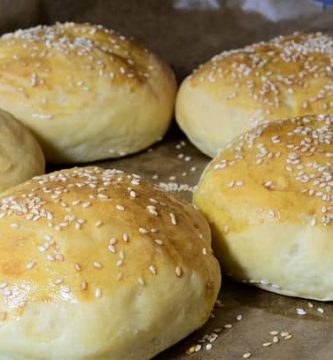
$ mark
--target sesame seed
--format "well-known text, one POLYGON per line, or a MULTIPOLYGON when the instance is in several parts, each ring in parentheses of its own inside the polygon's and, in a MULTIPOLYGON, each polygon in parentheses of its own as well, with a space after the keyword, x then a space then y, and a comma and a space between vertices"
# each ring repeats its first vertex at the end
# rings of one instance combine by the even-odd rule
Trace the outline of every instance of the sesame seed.
POLYGON ((270 342, 266 342, 261 345, 264 347, 269 347, 273 344, 270 342))
POLYGON ((279 340, 278 336, 274 336, 273 339, 273 343, 278 343, 279 341, 279 340))
POLYGON ((53 240, 52 236, 47 234, 47 235, 44 236, 44 240, 49 241, 47 242, 51 242, 53 240))
POLYGON ((302 308, 296 308, 296 311, 298 315, 306 315, 306 311, 302 308))
POLYGON ((264 182, 264 186, 269 189, 272 188, 272 187, 273 184, 271 180, 267 180, 269 181, 264 182))
POLYGON ((80 287, 82 291, 88 290, 87 289, 88 286, 86 281, 82 281, 81 284, 81 286, 80 287))
POLYGON ((116 262, 117 267, 121 267, 123 265, 123 261, 124 260, 120 259, 116 262))
POLYGON ((117 243, 117 239, 115 237, 111 237, 109 241, 110 246, 111 245, 115 245, 117 243))
POLYGON ((123 277, 123 274, 119 272, 117 275, 116 279, 118 280, 116 281, 120 281, 123 277))
POLYGON ((201 350, 202 346, 203 345, 198 344, 196 346, 195 344, 194 350, 195 352, 199 352, 201 350))
POLYGON ((183 272, 182 271, 181 267, 177 266, 175 269, 175 272, 177 277, 181 277, 183 272))
POLYGON ((116 247, 115 249, 114 245, 110 244, 108 246, 108 250, 112 253, 116 253, 116 247))
POLYGON ((64 257, 63 254, 57 254, 54 256, 55 260, 60 261, 64 261, 64 257))
POLYGON ((170 213, 170 215, 169 213, 172 225, 177 225, 177 221, 176 217, 174 213, 170 213))
POLYGON ((253 355, 249 352, 245 353, 241 356, 245 359, 248 359, 253 355))
POLYGON ((33 260, 29 262, 26 266, 27 269, 30 270, 35 266, 36 262, 37 261, 33 260))
POLYGON ((101 269, 103 266, 102 265, 99 261, 95 261, 94 260, 93 265, 96 269, 101 269))
POLYGON ((38 249, 38 251, 42 253, 46 251, 46 248, 43 246, 39 246, 38 249))
POLYGON ((147 234, 149 231, 146 229, 142 227, 139 228, 139 233, 143 234, 147 234))
POLYGON ((82 269, 81 265, 77 263, 76 262, 74 266, 77 271, 81 271, 82 269))
POLYGON ((205 345, 206 350, 208 351, 212 349, 213 345, 210 343, 209 343, 205 345))
POLYGON ((286 331, 281 331, 280 334, 282 337, 285 337, 289 335, 290 333, 286 331))
POLYGON ((154 275, 158 274, 157 273, 156 267, 152 265, 149 266, 149 271, 154 275))
POLYGON ((95 291, 95 297, 97 298, 101 298, 102 296, 102 290, 100 288, 96 288, 95 291))

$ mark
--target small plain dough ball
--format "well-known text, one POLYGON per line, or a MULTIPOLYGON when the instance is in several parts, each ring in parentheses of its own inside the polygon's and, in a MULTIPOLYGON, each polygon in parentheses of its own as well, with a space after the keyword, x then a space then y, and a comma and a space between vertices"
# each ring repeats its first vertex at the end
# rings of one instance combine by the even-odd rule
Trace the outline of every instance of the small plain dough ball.
POLYGON ((6 192, 0 200, 0 358, 21 359, 59 359, 64 360, 85 359, 140 360, 148 359, 181 339, 206 322, 214 305, 220 286, 220 271, 218 263, 212 253, 210 229, 204 217, 188 203, 142 180, 136 175, 129 175, 120 171, 88 167, 61 171, 38 177, 6 192))
POLYGON ((43 153, 37 141, 31 133, 12 116, 5 112, 0 110, 0 192, 1 192, 12 186, 17 185, 25 181, 30 179, 34 176, 44 174, 45 162, 43 153))
POLYGON ((320 300, 333 300, 333 161, 333 115, 318 115, 295 118, 288 120, 265 124, 239 137, 229 146, 224 148, 218 156, 209 164, 200 181, 193 202, 200 208, 211 224, 215 243, 215 249, 223 265, 223 270, 239 281, 248 282, 264 289, 282 294, 320 300))
POLYGON ((280 36, 268 42, 262 42, 237 50, 227 51, 216 56, 199 68, 182 83, 177 97, 176 108, 176 117, 179 125, 193 143, 206 154, 212 157, 216 156, 219 149, 235 137, 256 126, 264 120, 277 120, 295 116, 333 112, 333 40, 328 35, 317 34, 296 34, 284 37, 280 36))
POLYGON ((167 130, 173 113, 176 85, 173 73, 168 66, 139 44, 103 27, 86 24, 65 23, 52 26, 40 26, 3 35, 0 39, 0 107, 11 113, 34 132, 42 146, 48 162, 85 162, 117 157, 137 152, 160 140, 167 130))

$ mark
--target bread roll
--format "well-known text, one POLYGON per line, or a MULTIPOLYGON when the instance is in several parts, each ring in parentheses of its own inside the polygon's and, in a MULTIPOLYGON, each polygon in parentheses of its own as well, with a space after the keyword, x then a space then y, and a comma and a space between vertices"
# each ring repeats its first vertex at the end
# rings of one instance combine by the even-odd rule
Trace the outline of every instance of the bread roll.
POLYGON ((296 34, 284 37, 280 36, 268 42, 262 42, 238 50, 226 51, 214 57, 198 69, 183 82, 177 97, 176 110, 176 117, 180 126, 194 144, 206 154, 213 157, 217 154, 219 149, 235 137, 259 124, 264 120, 275 120, 308 114, 329 113, 333 111, 333 42, 331 37, 318 33, 313 34, 296 34))
POLYGON ((102 27, 83 24, 64 23, 51 26, 40 26, 3 35, 0 39, 0 107, 11 113, 34 132, 42 146, 48 161, 56 163, 67 162, 85 162, 121 156, 139 151, 160 139, 168 128, 173 111, 176 86, 174 76, 169 67, 147 50, 135 42, 102 27))
POLYGON ((40 175, 44 173, 45 162, 43 153, 37 141, 31 133, 12 116, 5 112, 0 110, 0 192, 1 192, 12 186, 19 184, 37 175, 40 175))
POLYGON ((300 117, 261 125, 234 140, 231 145, 224 148, 205 170, 194 196, 194 202, 207 217, 212 227, 215 249, 223 265, 223 270, 239 281, 250 283, 267 290, 282 294, 325 301, 333 300, 333 268, 332 264, 333 248, 333 115, 319 115, 300 117))
POLYGON ((0 357, 14 359, 108 359, 117 360, 148 359, 181 339, 204 323, 208 318, 215 302, 220 285, 220 272, 218 263, 211 251, 210 229, 204 217, 187 203, 142 180, 137 175, 129 175, 120 171, 88 167, 61 171, 38 177, 6 192, 0 199, 0 292, 0 357))

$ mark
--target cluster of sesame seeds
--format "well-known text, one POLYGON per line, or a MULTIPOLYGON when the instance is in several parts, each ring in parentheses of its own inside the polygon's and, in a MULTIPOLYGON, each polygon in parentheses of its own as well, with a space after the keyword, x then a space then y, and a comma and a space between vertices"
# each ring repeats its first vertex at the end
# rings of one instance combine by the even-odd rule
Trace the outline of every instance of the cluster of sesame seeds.
MULTIPOLYGON (((232 324, 228 323, 223 325, 223 327, 216 328, 212 331, 210 333, 206 334, 201 338, 194 344, 189 347, 190 348, 186 349, 186 355, 191 355, 199 352, 203 350, 209 351, 212 350, 215 342, 218 338, 223 333, 223 329, 228 330, 232 329, 232 324)), ((218 298, 215 305, 216 308, 223 307, 225 306, 222 303, 218 298)), ((236 316, 236 321, 241 321, 242 319, 242 315, 240 314, 236 316)), ((212 314, 212 318, 214 318, 213 312, 212 314)))
POLYGON ((189 192, 193 193, 195 189, 195 187, 196 186, 183 183, 171 182, 160 182, 159 184, 160 188, 166 191, 171 192, 189 192))
MULTIPOLYGON (((261 122, 265 118, 269 118, 274 113, 275 109, 280 107, 289 108, 289 104, 295 102, 300 106, 302 113, 317 112, 329 112, 333 105, 333 41, 331 37, 320 33, 306 34, 296 34, 289 36, 280 36, 267 42, 261 42, 244 48, 224 52, 214 57, 207 63, 199 67, 188 79, 193 82, 225 83, 229 91, 223 91, 226 102, 246 95, 258 106, 251 120, 254 126, 261 122), (303 94, 300 100, 297 96, 298 90, 303 94), (323 83, 317 89, 315 81, 323 83)), ((299 113, 290 113, 291 116, 299 113)))
MULTIPOLYGON (((168 195, 156 187, 157 197, 146 198, 146 185, 137 174, 130 175, 118 170, 103 169, 90 167, 67 170, 34 178, 30 183, 22 185, 22 189, 12 195, 8 195, 0 199, 0 221, 5 222, 9 221, 9 227, 18 237, 29 223, 38 225, 42 223, 48 230, 40 237, 36 236, 36 251, 25 265, 26 270, 33 273, 41 271, 46 263, 49 269, 55 262, 60 265, 49 285, 63 298, 70 300, 81 292, 89 293, 97 299, 102 298, 107 291, 102 284, 93 280, 98 272, 102 273, 113 268, 115 280, 122 281, 126 275, 126 268, 131 244, 136 244, 138 238, 144 237, 150 240, 152 251, 157 254, 163 254, 164 248, 171 241, 164 231, 164 226, 177 229, 182 223, 182 216, 175 210, 179 207, 168 202, 168 195), (105 253, 99 251, 92 253, 89 262, 73 261, 66 252, 61 233, 68 231, 80 232, 92 226, 99 232, 104 233, 110 220, 102 215, 93 216, 94 212, 104 204, 115 209, 115 217, 122 219, 122 224, 129 220, 129 228, 120 233, 113 231, 105 241, 105 253), (132 215, 127 213, 132 210, 120 203, 117 199, 122 199, 122 203, 131 204, 139 210, 144 226, 138 224, 137 229, 132 226, 132 215), (68 268, 79 275, 76 282, 66 280, 68 268), (92 270, 94 275, 90 276, 92 270)), ((153 255, 145 266, 138 271, 136 280, 139 286, 149 285, 149 276, 158 276, 160 271, 158 262, 153 255)), ((10 301, 19 287, 9 279, 0 279, 1 294, 10 301)), ((174 266, 174 275, 176 279, 183 278, 185 271, 181 258, 174 266)), ((202 246, 202 235, 193 223, 193 232, 197 234, 198 246, 202 246)), ((24 307, 26 299, 19 304, 24 307)), ((211 252, 209 248, 202 256, 211 252)))
MULTIPOLYGON (((198 168, 194 165, 192 165, 193 157, 190 155, 186 154, 186 150, 187 142, 182 140, 175 145, 176 153, 177 164, 174 168, 178 166, 181 171, 180 175, 169 175, 168 178, 169 181, 159 181, 158 183, 159 187, 169 192, 186 192, 193 193, 196 187, 193 182, 189 183, 184 183, 176 180, 179 177, 185 178, 191 176, 197 172, 198 168)), ((161 176, 160 174, 154 174, 152 177, 153 180, 159 180, 161 176)), ((152 152, 154 149, 148 149, 148 152, 152 152)))
MULTIPOLYGON (((190 356, 199 352, 204 351, 211 351, 214 347, 219 338, 223 338, 226 334, 226 331, 230 331, 232 328, 237 329, 237 323, 240 323, 244 318, 243 314, 239 314, 235 316, 234 315, 234 319, 231 323, 227 323, 221 326, 216 328, 203 336, 193 344, 186 349, 186 354, 190 356)), ((263 340, 257 344, 253 343, 251 346, 251 351, 240 352, 239 358, 243 359, 247 359, 255 357, 255 348, 261 347, 267 349, 271 348, 280 344, 279 347, 285 341, 293 340, 294 336, 291 332, 286 330, 282 328, 281 330, 272 329, 268 331, 263 340)), ((215 305, 215 312, 219 310, 219 308, 224 308, 223 312, 225 313, 225 309, 229 306, 221 302, 218 298, 215 305)), ((236 346, 242 347, 243 343, 236 346)), ((256 340, 258 340, 258 336, 256 334, 256 340)), ((237 338, 235 335, 234 337, 236 340, 237 338)))
MULTIPOLYGON (((219 336, 223 334, 221 328, 216 328, 212 333, 204 335, 201 339, 199 339, 198 343, 189 347, 186 351, 186 355, 191 355, 203 350, 209 351, 213 349, 214 342, 218 339, 219 336)), ((292 339, 293 335, 289 331, 283 330, 279 331, 275 330, 271 330, 268 335, 271 336, 269 340, 262 343, 262 348, 269 348, 275 345, 280 343, 280 340, 284 340, 287 341, 292 339)), ((254 356, 252 352, 247 351, 240 356, 244 359, 248 359, 254 356)), ((232 326, 228 327, 224 326, 225 329, 231 329, 232 326)), ((230 323, 226 325, 231 325, 230 323)))
MULTIPOLYGON (((238 187, 244 187, 245 192, 249 181, 247 174, 242 180, 238 177, 230 179, 234 168, 244 163, 250 164, 257 175, 257 181, 261 181, 262 191, 278 191, 282 194, 296 188, 299 196, 308 198, 307 203, 311 204, 297 215, 301 221, 305 221, 312 226, 322 225, 326 226, 332 223, 333 215, 333 164, 330 159, 333 151, 333 115, 319 115, 294 118, 289 120, 276 122, 272 124, 266 123, 243 135, 228 145, 220 154, 212 164, 213 168, 225 178, 225 188, 234 191, 238 187), (264 169, 271 168, 273 163, 276 175, 272 175, 264 169)), ((283 209, 263 206, 258 209, 258 215, 265 218, 280 221, 283 214, 283 209)))
MULTIPOLYGON (((39 92, 41 87, 45 88, 49 86, 49 82, 54 83, 53 69, 47 59, 55 58, 60 55, 62 62, 65 57, 66 62, 71 63, 83 73, 94 74, 94 76, 81 76, 77 74, 68 74, 66 88, 80 92, 92 92, 95 82, 90 80, 99 77, 107 80, 114 85, 123 81, 144 83, 150 76, 155 67, 150 63, 148 51, 134 42, 115 32, 98 25, 66 23, 62 24, 58 23, 52 26, 39 26, 6 34, 0 37, 0 45, 3 49, 0 64, 0 71, 3 70, 3 83, 7 78, 7 74, 15 70, 18 63, 27 70, 24 72, 28 75, 26 81, 21 81, 16 90, 21 93, 25 93, 25 89, 34 95, 33 89, 39 92)), ((47 104, 53 100, 44 96, 40 101, 40 107, 35 109, 31 116, 43 120, 51 120, 56 116, 47 111, 47 104)), ((60 101, 66 101, 64 96, 60 101)), ((8 76, 8 83, 12 78, 8 76)), ((63 81, 62 77, 59 81, 63 81)))
POLYGON ((304 307, 296 307, 296 309, 295 310, 297 315, 303 316, 308 315, 309 311, 315 311, 321 315, 322 315, 326 312, 325 311, 322 307, 317 307, 315 308, 313 303, 311 302, 309 302, 307 303, 308 309, 307 311, 304 307))

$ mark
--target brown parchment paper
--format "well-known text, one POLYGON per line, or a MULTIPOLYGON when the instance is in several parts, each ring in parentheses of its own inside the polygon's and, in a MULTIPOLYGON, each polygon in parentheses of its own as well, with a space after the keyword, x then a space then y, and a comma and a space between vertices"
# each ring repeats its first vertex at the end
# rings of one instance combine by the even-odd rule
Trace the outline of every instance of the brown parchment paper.
MULTIPOLYGON (((127 36, 133 36, 145 44, 173 66, 180 82, 196 66, 220 51, 239 47, 278 35, 299 31, 322 31, 333 34, 333 7, 325 6, 318 0, 0 0, 0 29, 2 33, 26 26, 66 21, 89 22, 101 24, 119 31, 127 36)), ((204 327, 160 355, 156 359, 218 359, 225 360, 242 359, 244 354, 250 352, 253 359, 264 360, 333 360, 333 305, 285 297, 233 282, 224 277, 220 298, 223 305, 214 310, 215 318, 211 319, 204 327), (220 328, 219 336, 212 344, 212 350, 205 350, 205 343, 200 351, 189 356, 184 353, 192 344, 199 344, 200 338, 220 328), (279 342, 263 348, 263 343, 272 342, 273 336, 268 333, 275 330, 292 333, 292 338, 286 341, 279 335, 279 342), (296 308, 305 310, 306 315, 298 315, 296 308)), ((166 138, 149 150, 127 158, 96 164, 105 167, 115 167, 138 174, 167 188, 186 189, 196 184, 209 159, 191 146, 174 124, 166 138)), ((177 191, 180 195, 191 201, 191 191, 177 191)))

